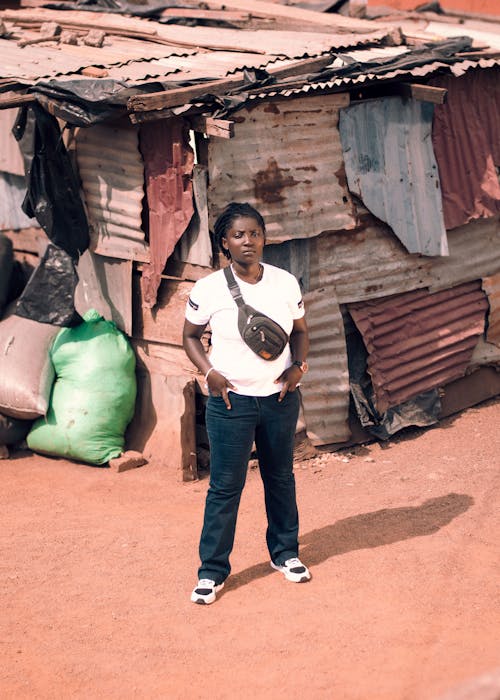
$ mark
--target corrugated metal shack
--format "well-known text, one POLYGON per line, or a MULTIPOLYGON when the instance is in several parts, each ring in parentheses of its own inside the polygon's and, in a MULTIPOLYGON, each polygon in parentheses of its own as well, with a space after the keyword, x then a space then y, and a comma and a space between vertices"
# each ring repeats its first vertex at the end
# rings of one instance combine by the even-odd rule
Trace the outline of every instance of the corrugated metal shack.
POLYGON ((184 306, 194 281, 220 264, 208 233, 218 211, 228 200, 249 201, 263 213, 268 225, 267 260, 287 268, 299 278, 305 293, 311 336, 310 372, 303 384, 303 433, 315 448, 330 449, 372 436, 385 438, 407 425, 430 425, 449 413, 500 393, 498 321, 500 262, 500 204, 499 165, 500 47, 464 35, 463 25, 440 34, 406 33, 397 23, 366 21, 271 3, 224 2, 207 2, 204 11, 187 1, 148 16, 147 6, 127 6, 127 14, 36 7, 1 12, 0 151, 1 224, 27 271, 35 267, 48 240, 36 220, 26 218, 20 208, 26 189, 23 162, 11 131, 18 109, 41 109, 58 118, 64 142, 78 172, 91 232, 91 245, 78 262, 80 281, 75 294, 77 308, 95 307, 130 335, 139 362, 139 398, 127 445, 170 465, 177 462, 184 479, 194 478, 204 458, 203 387, 180 346, 184 306), (48 23, 59 28, 50 37, 48 23))

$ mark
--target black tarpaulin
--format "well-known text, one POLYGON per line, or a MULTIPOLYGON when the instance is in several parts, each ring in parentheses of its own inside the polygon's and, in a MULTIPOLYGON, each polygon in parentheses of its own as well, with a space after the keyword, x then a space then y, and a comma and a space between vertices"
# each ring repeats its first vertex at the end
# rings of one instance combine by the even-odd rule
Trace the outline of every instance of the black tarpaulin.
POLYGON ((35 217, 52 242, 63 249, 73 258, 77 259, 89 246, 89 229, 86 215, 80 195, 78 181, 62 139, 58 121, 36 104, 21 109, 13 129, 13 133, 19 144, 24 160, 27 192, 22 207, 23 211, 30 217, 35 217))
POLYGON ((43 323, 48 323, 59 326, 73 326, 81 323, 82 319, 75 309, 74 298, 78 277, 73 258, 67 252, 53 244, 49 244, 39 266, 35 269, 18 301, 15 311, 16 315, 43 323))

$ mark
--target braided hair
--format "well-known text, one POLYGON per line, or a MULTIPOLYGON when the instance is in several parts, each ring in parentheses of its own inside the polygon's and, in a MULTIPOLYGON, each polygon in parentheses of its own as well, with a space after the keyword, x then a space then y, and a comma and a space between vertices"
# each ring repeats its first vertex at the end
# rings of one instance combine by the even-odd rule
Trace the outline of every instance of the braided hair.
POLYGON ((225 208, 218 217, 214 225, 214 232, 215 242, 218 246, 226 258, 230 259, 231 256, 228 250, 223 247, 222 242, 222 238, 226 238, 227 232, 236 218, 243 217, 248 217, 254 219, 262 229, 265 236, 265 223, 263 217, 254 207, 247 203, 231 202, 225 208))

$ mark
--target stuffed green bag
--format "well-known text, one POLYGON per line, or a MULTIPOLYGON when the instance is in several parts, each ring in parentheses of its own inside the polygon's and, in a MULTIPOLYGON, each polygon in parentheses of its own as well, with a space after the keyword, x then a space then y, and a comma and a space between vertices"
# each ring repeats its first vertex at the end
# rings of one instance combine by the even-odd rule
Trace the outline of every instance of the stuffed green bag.
POLYGON ((100 466, 123 452, 125 431, 134 414, 136 394, 135 355, 127 339, 114 323, 106 320, 93 309, 85 314, 83 323, 76 327, 62 329, 55 339, 50 352, 56 375, 47 415, 35 422, 27 438, 28 447, 36 452, 70 458, 100 466))

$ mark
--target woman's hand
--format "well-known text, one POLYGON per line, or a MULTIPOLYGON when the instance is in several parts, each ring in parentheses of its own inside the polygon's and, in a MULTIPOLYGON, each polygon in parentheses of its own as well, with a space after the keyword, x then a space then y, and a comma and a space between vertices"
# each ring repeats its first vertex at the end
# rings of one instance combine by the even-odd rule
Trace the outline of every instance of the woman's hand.
POLYGON ((222 397, 228 410, 232 409, 228 393, 228 389, 236 390, 232 383, 224 377, 221 373, 214 369, 211 369, 207 377, 207 384, 211 395, 215 397, 222 397))
POLYGON ((296 365, 290 365, 275 381, 275 383, 284 383, 277 400, 281 403, 287 392, 293 392, 302 379, 303 374, 300 368, 296 365))

